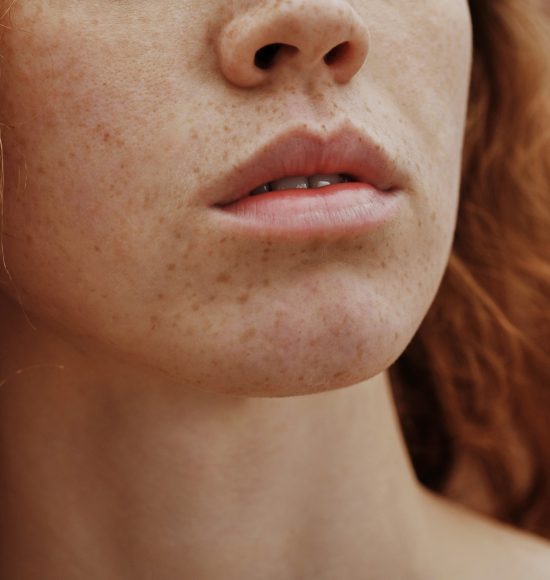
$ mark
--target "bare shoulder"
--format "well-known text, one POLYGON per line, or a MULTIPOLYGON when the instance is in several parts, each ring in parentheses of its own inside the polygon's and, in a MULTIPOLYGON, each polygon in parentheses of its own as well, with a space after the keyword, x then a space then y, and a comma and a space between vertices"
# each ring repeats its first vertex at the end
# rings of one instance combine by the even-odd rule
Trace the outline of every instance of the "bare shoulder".
POLYGON ((446 565, 446 577, 450 579, 473 580, 492 578, 503 580, 517 580, 525 578, 532 580, 550 580, 550 542, 541 537, 498 522, 428 490, 424 490, 430 516, 434 525, 434 537, 438 538, 437 555, 446 565))

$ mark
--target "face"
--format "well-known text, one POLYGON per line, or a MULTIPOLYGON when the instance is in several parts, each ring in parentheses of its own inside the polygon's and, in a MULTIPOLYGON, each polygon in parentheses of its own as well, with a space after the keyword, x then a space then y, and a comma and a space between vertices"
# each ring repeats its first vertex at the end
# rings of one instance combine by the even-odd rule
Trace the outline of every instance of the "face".
MULTIPOLYGON (((383 371, 399 356, 413 336, 436 294, 449 256, 455 224, 471 59, 471 20, 466 0, 288 0, 284 2, 249 0, 17 0, 3 38, 0 98, 5 175, 4 240, 5 259, 27 313, 86 351, 160 372, 189 387, 213 392, 255 396, 305 394, 357 383, 383 371), (211 205, 229 194, 224 177, 280 136, 299 129, 315 134, 320 142, 344 126, 367 134, 390 158, 399 198, 395 211, 376 228, 330 235, 320 230, 302 238, 237 229, 211 205), (281 50, 266 68, 253 67, 256 50, 277 41, 296 48, 281 50), (341 42, 349 42, 330 67, 321 57, 341 42)), ((3 272, 4 293, 14 298, 17 292, 3 272)))

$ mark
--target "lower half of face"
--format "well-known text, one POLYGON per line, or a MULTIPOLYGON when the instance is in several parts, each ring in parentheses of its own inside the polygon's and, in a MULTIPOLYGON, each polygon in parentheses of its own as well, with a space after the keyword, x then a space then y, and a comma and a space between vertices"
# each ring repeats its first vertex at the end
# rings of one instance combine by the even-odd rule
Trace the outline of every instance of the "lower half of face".
POLYGON ((226 24, 250 8, 250 2, 235 2, 231 12, 215 1, 164 2, 165 12, 139 2, 124 15, 120 6, 106 2, 91 7, 58 1, 43 11, 41 1, 22 1, 14 19, 32 35, 13 28, 4 40, 7 63, 1 82, 2 117, 11 127, 3 133, 5 178, 3 244, 7 269, 1 278, 4 295, 22 304, 36 326, 47 325, 66 340, 83 345, 84 352, 167 375, 189 388, 249 396, 281 396, 326 390, 360 382, 388 368, 411 340, 435 295, 445 269, 454 233, 470 65, 470 23, 466 2, 424 0, 407 9, 369 0, 355 12, 369 30, 369 55, 363 68, 348 83, 340 84, 311 71, 281 64, 280 77, 252 90, 233 86, 223 77, 211 44, 226 24), (298 127, 323 135, 344 124, 366 131, 389 152, 401 178, 398 209, 374 230, 327 236, 320 231, 302 239, 258 233, 255 238, 229 226, 212 206, 218 193, 207 188, 279 134, 298 127), (151 32, 147 23, 153 9, 158 26, 151 32))

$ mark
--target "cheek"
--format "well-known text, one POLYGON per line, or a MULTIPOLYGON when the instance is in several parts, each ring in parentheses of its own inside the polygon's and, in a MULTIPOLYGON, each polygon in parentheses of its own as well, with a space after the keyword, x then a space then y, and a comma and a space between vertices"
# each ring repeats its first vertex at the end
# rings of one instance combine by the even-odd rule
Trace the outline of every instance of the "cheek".
POLYGON ((380 14, 373 23, 371 52, 368 60, 367 71, 373 85, 381 88, 380 97, 389 117, 394 119, 400 117, 404 120, 405 126, 414 130, 407 144, 409 152, 412 144, 429 154, 433 163, 444 168, 448 166, 448 154, 455 155, 455 150, 461 146, 469 83, 472 53, 472 25, 468 5, 465 0, 423 0, 404 9, 399 3, 387 3, 380 7, 380 14))

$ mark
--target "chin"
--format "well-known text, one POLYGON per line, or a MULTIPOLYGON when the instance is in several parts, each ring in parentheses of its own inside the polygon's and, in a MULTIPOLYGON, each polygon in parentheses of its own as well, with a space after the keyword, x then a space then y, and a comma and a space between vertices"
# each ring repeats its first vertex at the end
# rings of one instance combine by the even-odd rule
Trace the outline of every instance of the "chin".
POLYGON ((400 356, 413 334, 389 331, 365 333, 365 325, 361 334, 354 333, 358 328, 341 329, 339 337, 329 333, 308 336, 306 333, 294 333, 281 342, 265 336, 263 341, 256 341, 245 349, 235 341, 218 344, 217 349, 205 348, 200 361, 200 355, 192 357, 194 364, 185 363, 177 356, 180 365, 172 365, 166 359, 162 365, 177 384, 212 394, 246 397, 292 397, 324 392, 347 387, 370 379, 384 371, 400 356))

